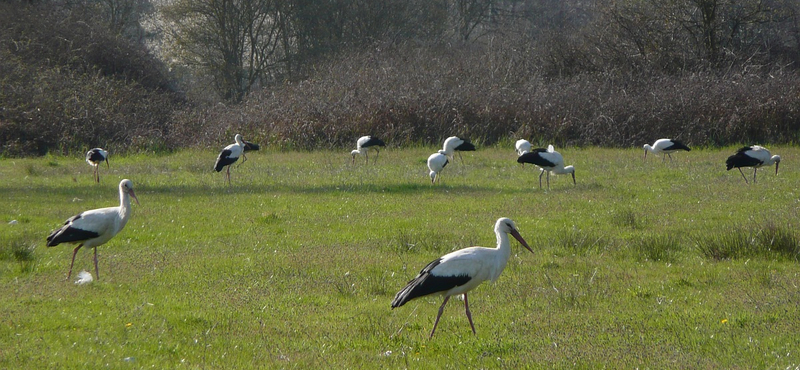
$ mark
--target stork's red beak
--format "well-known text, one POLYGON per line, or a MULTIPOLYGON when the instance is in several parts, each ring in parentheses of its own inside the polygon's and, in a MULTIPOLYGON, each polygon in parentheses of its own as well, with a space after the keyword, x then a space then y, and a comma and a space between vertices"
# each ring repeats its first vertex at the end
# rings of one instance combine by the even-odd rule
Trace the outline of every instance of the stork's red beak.
POLYGON ((130 196, 136 201, 137 205, 140 205, 140 201, 139 203, 137 196, 135 194, 133 189, 130 189, 129 192, 130 196))
POLYGON ((527 249, 532 253, 533 253, 532 249, 530 248, 526 242, 518 232, 517 230, 513 229, 510 232, 513 237, 519 242, 527 249))

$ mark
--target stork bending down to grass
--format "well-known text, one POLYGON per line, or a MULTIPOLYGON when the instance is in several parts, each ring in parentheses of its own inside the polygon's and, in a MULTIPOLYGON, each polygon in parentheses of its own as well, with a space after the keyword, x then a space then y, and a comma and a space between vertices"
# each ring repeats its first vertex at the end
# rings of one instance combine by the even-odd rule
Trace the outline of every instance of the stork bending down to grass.
POLYGON ((494 229, 497 239, 497 248, 471 247, 449 253, 431 262, 421 270, 417 276, 408 282, 406 286, 396 294, 391 304, 392 308, 400 307, 412 299, 433 294, 444 295, 444 301, 440 307, 429 338, 433 337, 444 308, 451 296, 463 294, 466 314, 474 335, 476 333, 468 303, 467 293, 487 280, 493 282, 497 280, 504 269, 511 254, 509 237, 509 233, 529 251, 533 252, 526 242, 520 235, 513 221, 507 218, 499 218, 496 223, 494 229))
POLYGON ((742 147, 733 155, 727 158, 726 163, 727 170, 734 168, 738 168, 746 182, 748 182, 747 178, 743 173, 741 169, 743 167, 754 167, 753 181, 756 183, 756 177, 757 169, 763 166, 769 166, 775 163, 775 174, 778 175, 778 169, 781 158, 779 155, 771 155, 770 151, 763 147, 756 145, 751 146, 742 147))
POLYGON ((110 168, 108 161, 108 152, 101 148, 93 148, 86 153, 86 162, 93 167, 93 178, 98 184, 100 181, 99 176, 99 172, 98 168, 101 163, 105 161, 107 168, 110 168))
POLYGON ((654 154, 654 155, 663 154, 662 162, 666 161, 665 160, 668 155, 671 161, 672 161, 671 153, 682 150, 686 151, 690 151, 691 149, 680 141, 671 139, 660 139, 655 141, 653 145, 646 144, 643 146, 644 150, 644 159, 646 159, 647 153, 650 152, 654 154))
POLYGON ((352 160, 352 164, 355 164, 356 155, 365 155, 365 163, 369 164, 368 163, 368 153, 369 149, 376 149, 376 154, 374 163, 377 163, 379 152, 379 147, 385 147, 385 143, 381 140, 375 137, 369 136, 362 136, 357 141, 357 149, 352 151, 351 152, 352 160))
POLYGON ((441 172, 449 162, 446 156, 442 150, 429 156, 427 161, 427 165, 430 171, 429 174, 432 184, 440 182, 441 172))
POLYGON ((572 174, 573 183, 576 184, 575 175, 575 170, 573 166, 564 166, 564 160, 561 154, 555 151, 553 145, 549 145, 547 149, 542 148, 538 148, 528 153, 519 156, 517 160, 518 163, 531 163, 541 168, 542 170, 539 177, 540 185, 540 190, 542 187, 542 177, 547 171, 547 188, 550 189, 549 182, 550 173, 559 174, 572 174))
POLYGON ((97 254, 97 247, 107 242, 121 231, 125 226, 130 216, 131 210, 130 197, 140 204, 134 192, 132 180, 124 179, 119 183, 120 206, 96 209, 85 211, 68 219, 61 228, 52 232, 47 238, 46 246, 51 247, 64 243, 79 244, 74 248, 67 280, 70 279, 75 257, 79 249, 84 246, 94 248, 94 258, 95 272, 99 280, 99 274, 97 254))

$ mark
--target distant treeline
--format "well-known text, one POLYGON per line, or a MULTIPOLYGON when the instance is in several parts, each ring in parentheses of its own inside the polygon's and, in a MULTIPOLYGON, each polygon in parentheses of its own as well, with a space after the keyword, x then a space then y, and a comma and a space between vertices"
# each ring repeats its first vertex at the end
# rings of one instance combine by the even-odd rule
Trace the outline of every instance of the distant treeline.
MULTIPOLYGON (((738 143, 794 143, 800 135, 800 14, 797 1, 646 0, 587 5, 577 0, 385 2, 396 7, 359 11, 365 2, 339 0, 297 10, 301 1, 236 0, 239 21, 247 4, 273 5, 270 21, 292 9, 295 13, 276 29, 286 33, 259 70, 245 55, 253 50, 244 40, 241 58, 222 58, 210 45, 192 45, 193 54, 179 54, 173 42, 192 42, 178 36, 187 29, 169 29, 180 12, 154 6, 145 0, 111 0, 107 1, 0 1, 0 155, 11 156, 80 152, 99 145, 114 151, 163 151, 196 146, 220 147, 240 131, 249 140, 284 149, 352 146, 356 137, 374 133, 391 145, 434 144, 455 133, 485 145, 516 138, 561 145, 638 146, 659 137, 675 137, 693 145, 724 145, 738 143), (219 71, 235 71, 216 75, 203 62, 203 49, 219 71), (323 15, 314 27, 302 22, 323 15), (393 19, 377 26, 365 20, 393 19), (421 9, 435 5, 435 12, 420 13, 421 9)), ((213 6, 217 0, 183 0, 172 4, 213 6)))

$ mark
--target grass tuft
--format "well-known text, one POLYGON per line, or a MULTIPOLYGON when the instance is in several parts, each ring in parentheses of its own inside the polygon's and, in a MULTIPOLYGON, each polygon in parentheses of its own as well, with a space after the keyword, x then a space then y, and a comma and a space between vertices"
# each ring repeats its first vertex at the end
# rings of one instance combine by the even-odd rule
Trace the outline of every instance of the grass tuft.
POLYGON ((611 224, 621 227, 626 227, 635 230, 642 229, 646 221, 630 208, 627 208, 614 211, 611 216, 611 224))
POLYGON ((633 247, 636 256, 642 260, 658 262, 675 262, 681 250, 681 238, 668 234, 651 234, 649 233, 634 242, 633 247))
POLYGON ((750 258, 778 258, 790 260, 797 260, 800 253, 800 244, 796 235, 788 228, 779 226, 772 223, 769 223, 749 229, 743 229, 739 227, 729 227, 725 230, 696 238, 695 242, 698 250, 704 257, 714 260, 720 260, 750 258))
POLYGON ((1 246, 0 247, 0 261, 14 261, 18 263, 20 267, 20 271, 23 273, 33 272, 35 265, 35 243, 30 241, 35 239, 30 236, 31 235, 24 234, 16 236, 12 236, 0 239, 1 246))

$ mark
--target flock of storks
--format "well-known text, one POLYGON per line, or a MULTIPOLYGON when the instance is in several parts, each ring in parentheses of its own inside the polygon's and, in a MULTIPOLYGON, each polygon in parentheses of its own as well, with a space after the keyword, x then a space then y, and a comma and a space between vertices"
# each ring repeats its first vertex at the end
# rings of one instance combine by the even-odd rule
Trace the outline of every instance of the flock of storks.
MULTIPOLYGON (((462 295, 467 317, 474 334, 475 330, 468 304, 467 293, 486 280, 495 281, 501 274, 510 256, 510 234, 529 251, 533 252, 519 233, 513 221, 507 218, 499 218, 493 228, 497 238, 496 248, 473 247, 457 250, 447 254, 429 263, 397 293, 391 303, 392 308, 400 307, 412 299, 433 294, 444 295, 444 301, 440 307, 429 338, 433 336, 445 306, 451 296, 462 295)), ((93 248, 95 272, 98 278, 97 247, 107 242, 123 229, 131 213, 131 197, 138 203, 131 180, 125 179, 119 183, 120 206, 85 211, 68 219, 62 227, 52 232, 47 238, 47 246, 51 247, 63 243, 79 244, 74 248, 67 280, 71 277, 75 257, 79 249, 84 246, 93 248)), ((573 166, 565 166, 563 157, 552 147, 532 149, 530 142, 518 139, 515 146, 518 155, 517 162, 533 164, 542 169, 538 179, 542 188, 542 176, 547 173, 547 187, 549 188, 549 174, 571 174, 575 185, 575 171, 573 166)), ((771 154, 766 148, 755 145, 741 148, 726 160, 727 171, 737 167, 747 183, 747 178, 742 171, 742 167, 754 167, 753 181, 756 182, 756 172, 759 167, 775 164, 777 174, 781 156, 771 154)), ((432 184, 437 183, 441 172, 457 152, 475 150, 475 146, 467 140, 454 136, 446 139, 442 150, 429 156, 427 163, 432 184)), ((248 151, 260 149, 258 145, 244 141, 240 134, 235 134, 235 143, 225 147, 217 158, 214 169, 219 173, 227 166, 226 179, 230 185, 230 166, 234 163, 248 151)), ((652 145, 644 144, 645 153, 663 154, 663 161, 677 150, 690 151, 689 147, 677 140, 659 139, 652 145)), ((357 155, 363 155, 368 164, 368 151, 374 148, 376 162, 380 147, 386 146, 383 141, 370 135, 358 138, 357 149, 351 152, 353 164, 357 155)), ((108 151, 96 147, 87 153, 86 161, 94 167, 93 180, 99 182, 98 166, 104 161, 108 166, 108 151)))

